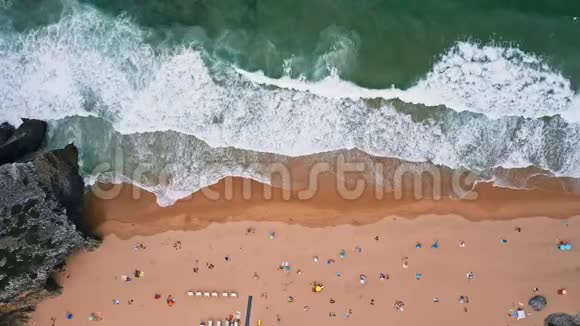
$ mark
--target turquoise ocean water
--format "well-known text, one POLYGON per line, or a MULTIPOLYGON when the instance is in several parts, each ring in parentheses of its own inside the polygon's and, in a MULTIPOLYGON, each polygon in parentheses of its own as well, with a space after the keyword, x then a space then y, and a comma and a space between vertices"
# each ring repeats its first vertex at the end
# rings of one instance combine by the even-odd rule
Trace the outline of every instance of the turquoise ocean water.
POLYGON ((533 166, 553 175, 580 177, 580 2, 572 0, 405 0, 210 0, 91 0, 0 0, 0 120, 18 121, 19 116, 48 119, 55 127, 47 145, 52 148, 73 141, 81 148, 83 170, 88 179, 132 181, 156 192, 163 205, 230 174, 268 181, 250 162, 261 162, 272 153, 283 157, 354 148, 376 155, 482 171, 499 167, 516 168, 533 166), (152 178, 132 180, 138 166, 154 174, 163 169, 174 177, 163 186, 152 178))

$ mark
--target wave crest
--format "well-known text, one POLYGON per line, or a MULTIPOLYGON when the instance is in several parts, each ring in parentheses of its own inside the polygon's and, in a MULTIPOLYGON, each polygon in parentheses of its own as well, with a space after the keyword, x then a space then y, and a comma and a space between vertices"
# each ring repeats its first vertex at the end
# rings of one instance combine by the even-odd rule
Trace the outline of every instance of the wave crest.
POLYGON ((226 69, 219 78, 210 71, 207 54, 193 47, 155 48, 145 42, 146 33, 125 17, 110 18, 89 7, 75 8, 57 23, 1 44, 0 69, 0 114, 13 122, 22 116, 44 119, 56 119, 74 115, 94 115, 110 121, 116 130, 124 134, 172 130, 195 136, 213 147, 231 147, 294 156, 348 148, 358 148, 370 154, 414 161, 430 161, 452 167, 466 167, 477 170, 498 166, 536 166, 559 174, 580 176, 580 127, 557 116, 552 118, 524 118, 512 115, 535 117, 565 112, 572 101, 573 93, 567 80, 551 69, 539 58, 516 49, 480 46, 464 42, 450 50, 424 79, 408 90, 367 90, 339 80, 340 92, 334 96, 312 94, 333 88, 318 87, 332 78, 315 84, 283 78, 276 83, 265 77, 261 82, 273 84, 266 87, 255 84, 257 74, 226 69), (452 108, 485 113, 458 112, 441 107, 428 107, 409 103, 443 104, 452 108), (286 89, 283 81, 292 81, 298 91, 286 89), (400 98, 407 103, 397 101, 367 100, 377 98, 400 98))

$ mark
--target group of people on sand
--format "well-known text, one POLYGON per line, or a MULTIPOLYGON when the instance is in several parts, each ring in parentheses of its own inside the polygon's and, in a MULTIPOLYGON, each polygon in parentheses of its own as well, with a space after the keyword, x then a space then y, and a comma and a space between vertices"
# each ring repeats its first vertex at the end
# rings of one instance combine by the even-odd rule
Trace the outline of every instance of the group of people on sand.
MULTIPOLYGON (((463 311, 468 312, 467 306, 471 300, 468 295, 460 295, 456 301, 463 306, 463 311)), ((393 308, 398 311, 405 311, 405 301, 398 299, 393 303, 393 308)), ((312 290, 315 294, 323 291, 324 285, 319 282, 312 282, 312 290)), ((570 243, 562 241, 558 241, 557 246, 559 250, 571 250, 572 247, 570 243)), ((468 271, 465 275, 468 282, 474 281, 476 275, 474 272, 468 271)), ((367 284, 367 278, 366 274, 359 274, 359 283, 363 286, 367 284)), ((409 257, 406 256, 402 258, 402 265, 403 269, 409 269, 409 257)), ((378 276, 381 281, 390 280, 390 275, 382 271, 378 276)), ((279 270, 290 271, 289 263, 285 262, 279 266, 279 270)), ((433 249, 438 249, 442 246, 438 240, 434 240, 430 247, 433 249)), ((346 252, 343 248, 338 255, 340 259, 346 259, 346 252)), ((333 265, 337 262, 333 257, 326 260, 327 265, 333 265)), ((458 242, 458 248, 466 248, 467 244, 462 240, 458 242)), ((424 277, 422 273, 418 272, 414 274, 416 280, 420 280, 424 277)), ((362 253, 363 249, 359 246, 354 246, 353 251, 357 253, 362 253)), ((288 296, 288 303, 296 302, 294 296, 288 296)), ((416 242, 415 247, 417 249, 423 248, 422 242, 416 242)), ((316 255, 312 257, 313 263, 318 263, 320 259, 316 255)), ((348 313, 343 314, 346 319, 353 313, 350 307, 348 313)), ((441 298, 433 296, 433 303, 439 303, 441 298)), ((508 240, 504 238, 499 238, 501 244, 507 244, 508 240)), ((565 295, 566 289, 558 290, 558 294, 565 295)), ((514 228, 516 232, 522 232, 522 228, 518 226, 514 228)), ((335 317, 337 313, 330 312, 328 317, 335 317)), ((303 311, 309 311, 310 307, 306 304, 303 311)), ((370 299, 370 305, 375 305, 375 299, 370 299)), ((332 298, 329 301, 331 305, 337 302, 332 298)), ((274 233, 270 232, 270 239, 274 239, 274 233)), ((335 274, 339 277, 343 276, 340 271, 335 274)), ((373 240, 379 241, 379 236, 375 236, 373 240)))
MULTIPOLYGON (((312 282, 312 293, 318 293, 324 291, 324 285, 319 282, 312 282)), ((393 305, 394 309, 398 311, 404 311, 405 307, 405 302, 401 300, 396 300, 393 305)), ((279 270, 288 272, 291 270, 290 263, 286 261, 279 264, 278 268, 279 270)), ((378 276, 379 280, 384 281, 390 279, 390 274, 381 271, 378 276)), ((465 305, 469 303, 469 297, 463 295, 457 300, 460 304, 465 305)), ((367 282, 367 278, 366 274, 359 274, 359 282, 363 287, 367 282)), ((402 257, 402 265, 403 269, 407 269, 409 266, 409 257, 402 257)), ((340 259, 346 259, 346 249, 341 249, 338 255, 340 259)), ((430 248, 437 249, 441 248, 438 240, 434 240, 430 248)), ((472 272, 467 272, 466 277, 468 281, 474 280, 475 274, 472 272)), ((336 263, 336 259, 332 258, 328 258, 326 261, 327 265, 333 265, 336 263)), ((362 253, 363 249, 358 245, 353 248, 353 252, 362 253)), ((320 261, 319 256, 312 256, 312 262, 317 263, 320 261)), ((461 248, 465 248, 466 244, 465 241, 460 241, 457 245, 461 248)), ((418 249, 424 248, 421 242, 417 242, 414 247, 418 249)), ((295 297, 290 295, 287 299, 289 303, 295 302, 295 297)), ((422 279, 422 273, 415 273, 415 279, 420 280, 422 279)), ((348 313, 343 314, 346 319, 352 314, 352 309, 349 308, 348 313)), ((433 297, 433 303, 439 303, 440 299, 437 297, 433 297)), ((306 305, 304 307, 304 311, 310 311, 310 306, 306 305)), ((336 317, 336 313, 330 312, 328 317, 336 317)), ((275 232, 270 232, 270 239, 274 239, 275 232)), ((370 305, 375 305, 375 299, 370 299, 370 305)), ((332 297, 329 301, 330 305, 336 302, 332 297)), ((341 272, 335 273, 338 277, 343 276, 341 272)), ((379 236, 375 236, 373 240, 379 241, 379 236)), ((254 279, 259 279, 256 272, 254 274, 254 279)), ((466 306, 463 310, 467 311, 466 306)), ((247 234, 251 234, 248 230, 247 234)))
MULTIPOLYGON (((132 276, 137 279, 143 278, 145 274, 142 270, 136 269, 131 276, 123 275, 122 280, 126 282, 132 281, 132 276)), ((468 312, 467 306, 471 300, 468 295, 460 295, 456 302, 463 306, 463 311, 468 312)), ((397 311, 404 312, 406 304, 402 299, 396 299, 393 304, 393 308, 397 311)), ((319 293, 324 291, 325 287, 323 283, 316 281, 311 283, 313 293, 319 293)), ((572 245, 568 242, 559 240, 557 242, 557 248, 562 251, 568 251, 572 249, 572 245)), ((278 270, 285 272, 292 272, 292 267, 289 261, 284 261, 278 265, 278 270)), ((386 281, 392 279, 388 272, 380 272, 377 277, 381 281, 386 281)), ((167 295, 166 302, 169 307, 175 306, 177 299, 172 295, 167 295)), ((367 275, 363 273, 358 276, 358 281, 361 286, 365 286, 368 281, 367 275)), ((103 319, 101 313, 92 313, 88 319, 92 321, 99 321, 103 319)), ((405 256, 401 258, 402 268, 409 269, 409 257, 405 256)), ((338 250, 338 259, 343 260, 347 259, 347 253, 345 249, 338 250)), ((441 248, 440 240, 434 240, 429 247, 436 250, 441 248)), ((465 275, 468 282, 473 281, 477 275, 473 272, 469 271, 465 275)), ((177 250, 183 249, 181 241, 175 241, 171 246, 177 250)), ((135 250, 145 250, 147 247, 142 243, 137 243, 134 247, 135 250)), ((351 250, 358 254, 363 254, 363 248, 357 245, 351 250)), ((327 265, 334 265, 338 261, 334 258, 329 258, 325 260, 327 265)), ((195 264, 193 268, 194 273, 199 273, 199 261, 195 259, 195 264)), ((256 233, 255 228, 251 227, 246 230, 246 235, 252 235, 256 233)), ((350 307, 343 315, 344 318, 349 318, 353 312, 351 308, 350 307)), ((423 274, 420 272, 416 272, 414 278, 419 281, 423 279, 423 274)), ((290 295, 286 297, 289 304, 297 301, 294 296, 290 295)), ((422 242, 415 242, 415 249, 421 249, 424 247, 422 242)), ((458 241, 459 248, 466 248, 467 245, 465 241, 458 241)), ((215 268, 214 263, 206 262, 207 269, 211 270, 215 268)), ((276 239, 276 232, 269 232, 268 237, 272 240, 276 239)), ((558 289, 558 295, 563 295, 567 294, 567 289, 558 289)), ((313 263, 317 264, 320 260, 319 256, 315 255, 312 258, 313 263)), ((224 258, 227 264, 232 261, 232 256, 226 255, 224 258)), ((507 239, 501 237, 499 242, 503 245, 508 243, 507 239)), ((441 298, 433 296, 433 303, 439 303, 441 298)), ((256 280, 260 280, 258 273, 254 271, 253 278, 256 280)), ((162 295, 155 292, 154 299, 161 299, 162 295)), ((66 319, 73 319, 72 313, 67 312, 66 319)), ((370 305, 374 306, 376 302, 374 298, 370 298, 370 305)), ((307 312, 310 310, 310 306, 305 304, 304 311, 307 312)), ((336 300, 330 297, 329 304, 335 304, 336 300)), ((336 317, 336 313, 331 311, 328 317, 336 317)), ((261 298, 268 299, 267 293, 262 293, 261 298)), ((515 227, 516 232, 522 232, 521 227, 515 227)), ((113 304, 120 304, 119 300, 113 299, 113 304)), ((337 277, 342 277, 342 272, 336 272, 337 277)), ((379 241, 380 237, 376 235, 373 240, 379 241)), ((281 321, 281 316, 277 313, 277 320, 281 321)), ((296 273, 301 274, 303 270, 297 269, 296 273)), ((132 299, 128 303, 130 304, 134 303, 132 299)), ((539 290, 534 289, 536 294, 539 290)))

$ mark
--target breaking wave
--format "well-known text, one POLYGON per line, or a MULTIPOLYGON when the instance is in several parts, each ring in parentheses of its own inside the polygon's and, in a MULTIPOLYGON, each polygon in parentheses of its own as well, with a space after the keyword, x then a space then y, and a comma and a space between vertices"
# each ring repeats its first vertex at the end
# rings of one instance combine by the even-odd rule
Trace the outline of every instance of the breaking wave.
POLYGON ((261 72, 248 72, 238 68, 235 70, 248 79, 260 84, 310 93, 331 98, 347 98, 355 100, 365 98, 401 99, 406 102, 431 106, 444 105, 455 110, 482 113, 492 118, 512 115, 528 117, 540 117, 548 115, 561 114, 571 117, 580 110, 575 94, 571 87, 570 81, 554 70, 539 57, 512 47, 488 46, 467 42, 458 42, 441 56, 429 73, 412 87, 405 90, 396 88, 384 89, 368 89, 340 79, 336 70, 322 80, 313 82, 303 78, 291 78, 289 73, 279 79, 269 78, 261 72))
MULTIPOLYGON (((148 31, 134 24, 129 17, 109 17, 90 7, 74 4, 57 23, 18 35, 8 29, 0 29, 0 113, 3 119, 16 123, 21 116, 51 120, 75 116, 95 116, 110 122, 118 133, 132 136, 135 142, 153 141, 144 132, 174 132, 193 136, 214 148, 234 148, 293 156, 343 149, 357 148, 373 155, 480 170, 498 166, 525 167, 532 165, 559 175, 580 177, 580 126, 572 120, 578 100, 568 80, 545 63, 541 58, 518 49, 459 42, 440 57, 428 74, 409 89, 369 90, 339 79, 336 73, 317 82, 289 78, 271 79, 258 72, 250 73, 216 61, 201 48, 193 45, 165 48, 152 46, 145 41, 148 31)), ((332 71, 332 63, 340 63, 344 68, 357 52, 348 46, 357 46, 356 35, 347 39, 337 38, 338 45, 321 59, 332 71)), ((226 171, 230 174, 256 176, 237 166, 226 171)), ((179 171, 184 181, 194 170, 179 171)), ((78 135, 70 131, 65 137, 73 142, 78 135)), ((184 151, 188 142, 178 143, 177 147, 184 151)), ((153 160, 151 156, 134 159, 153 160)), ((182 196, 178 186, 173 191, 182 196)))

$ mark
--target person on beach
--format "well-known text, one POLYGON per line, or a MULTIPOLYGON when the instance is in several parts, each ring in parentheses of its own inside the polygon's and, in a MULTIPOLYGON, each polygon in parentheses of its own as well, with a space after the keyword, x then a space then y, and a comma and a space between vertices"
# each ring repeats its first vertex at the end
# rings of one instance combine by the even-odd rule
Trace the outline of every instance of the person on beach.
POLYGON ((396 300, 393 306, 396 310, 400 311, 404 311, 405 304, 404 302, 400 300, 396 300))
POLYGON ((438 249, 439 248, 439 244, 438 240, 435 240, 431 247, 434 249, 438 249))
POLYGON ((137 243, 134 247, 135 250, 145 250, 146 248, 146 246, 142 243, 137 243))
POLYGON ((351 314, 352 314, 352 310, 350 308, 348 312, 343 314, 343 316, 345 319, 350 318, 351 314))
POLYGON ((468 281, 471 281, 474 277, 474 273, 472 272, 468 272, 467 274, 466 272, 466 277, 468 281))
POLYGON ((176 302, 176 300, 172 295, 168 295, 167 300, 166 299, 167 304, 169 307, 173 307, 176 302))
POLYGON ((102 314, 99 312, 95 312, 97 313, 91 313, 89 316, 88 320, 91 321, 100 321, 104 318, 102 318, 102 314))

